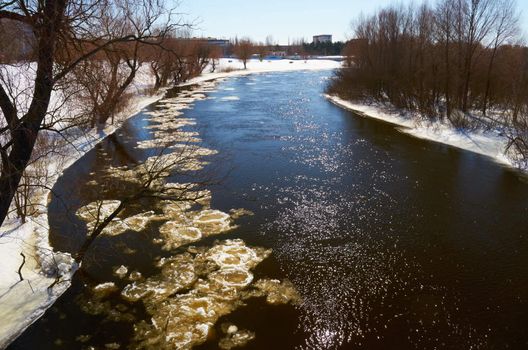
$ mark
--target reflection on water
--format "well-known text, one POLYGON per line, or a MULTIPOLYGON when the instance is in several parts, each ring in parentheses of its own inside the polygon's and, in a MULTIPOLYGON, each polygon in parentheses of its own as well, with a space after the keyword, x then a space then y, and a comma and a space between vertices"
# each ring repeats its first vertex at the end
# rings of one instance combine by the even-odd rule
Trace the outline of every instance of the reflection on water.
POLYGON ((359 117, 327 103, 321 95, 330 72, 263 74, 222 81, 217 91, 199 91, 198 101, 191 103, 192 93, 184 93, 184 100, 170 98, 146 114, 133 118, 117 135, 69 169, 55 190, 61 197, 51 203, 52 244, 59 249, 74 251, 85 226, 73 213, 96 200, 116 200, 96 193, 105 174, 118 174, 103 181, 137 179, 137 171, 128 172, 155 155, 161 148, 176 152, 191 150, 197 161, 183 168, 193 176, 182 174, 170 178, 171 184, 193 184, 201 172, 226 175, 220 186, 192 189, 202 191, 202 203, 147 202, 125 213, 128 218, 151 210, 153 219, 139 232, 127 230, 119 235, 101 236, 84 266, 83 275, 47 315, 14 344, 12 348, 79 348, 83 346, 135 348, 180 348, 198 344, 197 349, 229 349, 239 345, 249 349, 322 349, 527 348, 528 296, 528 184, 517 172, 505 169, 483 157, 401 134, 391 125, 359 117), (193 147, 169 146, 174 141, 193 147), (167 110, 173 117, 167 122, 167 110))
MULTIPOLYGON (((131 274, 131 282, 121 289, 113 282, 100 283, 77 300, 81 310, 90 315, 104 316, 109 321, 133 323, 134 334, 130 347, 140 349, 190 349, 212 338, 212 330, 220 317, 227 315, 243 304, 243 300, 250 297, 266 297, 270 304, 298 302, 299 297, 293 286, 287 282, 259 280, 254 287, 252 269, 270 255, 271 251, 260 248, 248 248, 242 240, 228 240, 216 244, 208 250, 192 247, 185 253, 162 258, 155 265, 161 272, 143 280, 141 273, 131 274), (142 303, 149 318, 143 319, 130 312, 125 303, 142 303), (121 294, 113 297, 114 303, 109 300, 113 294, 121 294)), ((116 211, 125 203, 116 199, 93 202, 77 210, 77 216, 87 223, 88 233, 93 232, 100 223, 110 221, 101 233, 115 237, 129 231, 142 232, 153 221, 164 222, 159 228, 160 238, 153 238, 153 243, 163 244, 163 249, 170 252, 191 243, 197 243, 206 237, 222 234, 234 229, 231 215, 218 210, 210 209, 211 193, 207 190, 197 190, 198 184, 180 183, 169 183, 165 180, 176 173, 196 172, 203 169, 206 164, 201 157, 215 155, 215 151, 189 144, 189 142, 200 142, 199 133, 179 130, 183 127, 196 124, 192 119, 179 118, 174 115, 187 106, 176 98, 159 101, 156 111, 148 113, 156 117, 149 120, 155 124, 149 127, 152 139, 138 142, 139 148, 170 149, 170 153, 160 153, 132 166, 108 167, 102 177, 111 182, 124 182, 130 185, 126 190, 128 197, 143 195, 159 201, 154 208, 162 208, 161 213, 150 212, 133 215, 116 211), (140 185, 135 195, 134 185, 140 185), (198 210, 191 210, 197 205, 202 207, 198 210)), ((255 338, 255 333, 247 330, 227 332, 218 345, 227 349, 244 345, 255 338)), ((127 268, 122 266, 113 272, 122 279, 127 275, 127 268)), ((102 189, 103 193, 112 192, 107 182, 102 189)), ((110 196, 123 197, 123 193, 114 191, 110 196)), ((239 217, 243 214, 242 210, 233 212, 239 217)), ((191 95, 186 102, 194 102, 191 95)), ((198 99, 205 95, 199 94, 198 99)))

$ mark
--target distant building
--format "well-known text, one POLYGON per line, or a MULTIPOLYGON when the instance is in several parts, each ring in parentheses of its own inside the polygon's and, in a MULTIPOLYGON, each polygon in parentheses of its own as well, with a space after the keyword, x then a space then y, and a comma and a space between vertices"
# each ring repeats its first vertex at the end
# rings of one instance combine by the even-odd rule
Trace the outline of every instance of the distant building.
POLYGON ((287 52, 285 51, 271 51, 269 54, 270 57, 283 58, 287 56, 287 52))
POLYGON ((325 43, 332 43, 332 35, 315 35, 317 36, 313 36, 313 42, 314 44, 325 43))
POLYGON ((227 52, 231 43, 230 41, 226 39, 208 38, 203 38, 198 40, 200 40, 206 41, 208 45, 212 46, 216 46, 222 49, 222 55, 225 56, 227 55, 227 52))
POLYGON ((230 44, 230 41, 226 39, 207 38, 207 41, 209 45, 218 46, 223 48, 227 48, 230 44))

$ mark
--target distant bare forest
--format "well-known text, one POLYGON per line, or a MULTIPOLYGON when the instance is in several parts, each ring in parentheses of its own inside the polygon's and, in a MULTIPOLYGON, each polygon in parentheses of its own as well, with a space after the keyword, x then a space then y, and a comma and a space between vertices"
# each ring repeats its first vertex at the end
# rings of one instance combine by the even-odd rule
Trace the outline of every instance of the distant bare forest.
POLYGON ((440 0, 433 6, 428 5, 392 6, 380 10, 372 16, 359 18, 355 23, 355 39, 349 42, 344 51, 348 57, 347 68, 340 70, 329 88, 329 93, 338 95, 345 99, 386 103, 394 107, 414 113, 426 120, 439 121, 448 121, 457 128, 502 128, 510 140, 509 150, 515 152, 525 163, 528 156, 528 49, 521 41, 518 27, 519 17, 515 2, 511 0, 440 0))

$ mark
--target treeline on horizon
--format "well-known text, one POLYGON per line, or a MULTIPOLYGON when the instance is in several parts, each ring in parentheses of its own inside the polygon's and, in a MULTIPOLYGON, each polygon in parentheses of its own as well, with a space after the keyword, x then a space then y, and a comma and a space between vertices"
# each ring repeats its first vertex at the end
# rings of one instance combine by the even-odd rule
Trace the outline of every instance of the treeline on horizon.
POLYGON ((528 153, 528 49, 520 38, 518 10, 513 0, 439 0, 433 5, 389 6, 368 17, 359 17, 354 28, 355 38, 346 46, 347 68, 339 71, 327 90, 348 100, 371 101, 387 103, 396 108, 406 110, 430 121, 447 121, 456 127, 469 128, 500 128, 506 131, 510 140, 507 151, 513 151, 525 165, 528 153))
MULTIPOLYGON (((68 145, 74 144, 84 133, 96 128, 101 130, 121 116, 128 115, 139 97, 155 94, 162 88, 171 88, 200 75, 204 70, 215 71, 223 54, 221 47, 210 45, 206 40, 190 37, 192 28, 180 18, 169 18, 174 10, 170 2, 142 0, 130 2, 107 0, 93 0, 90 4, 71 1, 58 2, 51 0, 42 2, 11 1, 0 5, 0 110, 0 225, 10 215, 24 223, 26 218, 39 213, 41 209, 40 192, 55 174, 49 171, 51 164, 68 150, 68 145)), ((233 49, 242 57, 246 54, 241 43, 233 49)))
MULTIPOLYGON (((280 45, 270 36, 263 42, 254 41, 248 37, 236 38, 232 39, 225 45, 221 46, 213 44, 208 44, 209 38, 192 37, 190 32, 184 31, 177 33, 173 33, 171 46, 176 41, 180 42, 179 46, 195 47, 199 46, 206 47, 210 51, 220 51, 214 56, 232 57, 238 57, 238 50, 240 43, 251 45, 251 54, 261 56, 272 55, 278 52, 283 52, 290 56, 300 56, 304 57, 315 56, 335 56, 342 55, 347 43, 342 41, 330 42, 307 43, 304 39, 294 40, 291 44, 285 45, 280 45)), ((7 19, 0 19, 0 38, 4 44, 0 46, 0 64, 9 64, 24 61, 35 61, 36 57, 35 44, 35 38, 27 26, 7 19), (8 40, 15 37, 19 40, 8 40)))

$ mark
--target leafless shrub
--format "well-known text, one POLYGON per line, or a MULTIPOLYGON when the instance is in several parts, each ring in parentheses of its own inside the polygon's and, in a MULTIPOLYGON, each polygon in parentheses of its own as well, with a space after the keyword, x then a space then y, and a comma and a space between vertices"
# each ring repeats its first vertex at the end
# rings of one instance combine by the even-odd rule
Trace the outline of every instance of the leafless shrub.
MULTIPOLYGON (((433 5, 388 6, 369 17, 360 17, 355 26, 355 39, 349 42, 345 50, 347 68, 338 72, 328 88, 329 93, 336 94, 348 99, 376 101, 418 114, 425 120, 445 120, 457 128, 506 129, 522 129, 528 107, 528 48, 519 42, 519 19, 514 0, 439 0, 433 5)), ((515 137, 525 140, 525 134, 521 132, 515 137)))
POLYGON ((234 46, 234 50, 235 54, 240 61, 242 61, 243 65, 244 65, 244 69, 247 69, 247 62, 251 57, 254 53, 255 49, 255 46, 253 42, 248 38, 244 38, 242 39, 237 41, 234 46))
MULTIPOLYGON (((0 225, 6 217, 24 172, 29 163, 40 132, 44 129, 50 129, 46 122, 49 111, 52 91, 83 62, 94 57, 102 51, 120 44, 133 43, 140 43, 144 45, 158 45, 162 39, 176 27, 181 27, 182 23, 174 20, 175 11, 171 8, 167 8, 163 0, 140 0, 126 1, 118 0, 58 1, 52 0, 34 1, 14 0, 0 3, 0 21, 11 20, 26 28, 33 36, 35 59, 33 64, 36 73, 32 79, 30 96, 21 103, 28 104, 28 108, 20 108, 19 101, 10 94, 13 89, 13 81, 2 79, 0 83, 0 109, 4 120, 0 127, 0 155, 1 159, 0 190, 0 225)), ((56 120, 55 125, 61 124, 56 120)))
POLYGON ((239 70, 233 67, 227 66, 229 67, 225 67, 220 70, 220 72, 224 73, 228 73, 233 72, 239 70))

